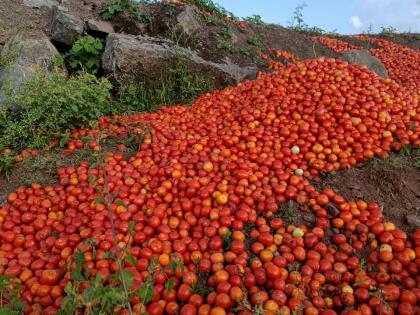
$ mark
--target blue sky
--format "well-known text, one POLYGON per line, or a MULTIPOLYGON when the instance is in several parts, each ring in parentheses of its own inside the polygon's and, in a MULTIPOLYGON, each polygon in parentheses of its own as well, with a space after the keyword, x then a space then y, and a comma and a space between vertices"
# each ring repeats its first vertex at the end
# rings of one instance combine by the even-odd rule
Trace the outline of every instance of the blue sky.
MULTIPOLYGON (((399 31, 415 31, 420 32, 420 0, 305 0, 307 5, 303 12, 305 22, 311 26, 318 26, 328 31, 336 30, 340 33, 347 34, 359 33, 367 30, 371 23, 374 31, 378 31, 381 26, 393 26, 399 31)), ((212 0, 235 14, 236 16, 243 17, 255 14, 261 15, 264 21, 272 23, 278 23, 286 27, 293 14, 295 7, 303 2, 302 0, 212 0)))

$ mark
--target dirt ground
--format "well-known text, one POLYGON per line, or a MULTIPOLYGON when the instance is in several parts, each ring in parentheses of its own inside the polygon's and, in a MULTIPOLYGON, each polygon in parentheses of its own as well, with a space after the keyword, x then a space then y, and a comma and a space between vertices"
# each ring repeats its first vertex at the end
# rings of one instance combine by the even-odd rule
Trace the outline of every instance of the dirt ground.
POLYGON ((325 179, 315 185, 322 188, 325 187, 331 187, 346 198, 352 200, 363 199, 369 202, 377 202, 382 206, 384 215, 386 219, 394 223, 399 227, 408 232, 413 232, 416 228, 420 228, 419 224, 420 218, 420 153, 418 149, 417 152, 409 155, 393 155, 389 158, 384 160, 374 159, 360 166, 348 170, 340 171, 331 177, 325 179))
MULTIPOLYGON (((46 7, 38 8, 32 8, 24 5, 22 0, 0 0, 0 49, 7 39, 19 29, 25 28, 38 29, 43 30, 47 35, 50 31, 52 16, 52 10, 46 7)), ((60 0, 62 5, 68 8, 70 12, 84 20, 87 20, 91 18, 98 17, 98 8, 108 1, 105 0, 60 0)))
POLYGON ((374 36, 376 37, 391 41, 404 46, 415 49, 420 49, 420 34, 414 33, 403 33, 399 34, 394 34, 386 35, 380 34, 374 36))

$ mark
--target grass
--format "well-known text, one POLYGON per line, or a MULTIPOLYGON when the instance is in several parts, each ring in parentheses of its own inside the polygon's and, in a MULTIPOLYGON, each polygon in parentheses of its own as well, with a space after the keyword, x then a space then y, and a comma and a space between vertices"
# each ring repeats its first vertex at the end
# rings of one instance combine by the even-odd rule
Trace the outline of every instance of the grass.
POLYGON ((147 84, 129 85, 122 89, 119 107, 126 112, 153 112, 163 105, 180 104, 190 104, 200 95, 219 87, 215 82, 214 78, 210 77, 208 74, 195 72, 189 68, 181 58, 175 63, 174 67, 161 73, 160 79, 155 85, 147 84))

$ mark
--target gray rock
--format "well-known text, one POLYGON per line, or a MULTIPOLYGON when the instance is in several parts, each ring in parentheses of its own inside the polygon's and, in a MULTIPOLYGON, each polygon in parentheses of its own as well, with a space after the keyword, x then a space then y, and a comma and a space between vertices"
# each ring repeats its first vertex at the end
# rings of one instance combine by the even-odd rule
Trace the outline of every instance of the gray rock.
POLYGON ((56 41, 70 46, 83 34, 84 28, 84 22, 77 17, 69 13, 68 10, 60 6, 56 6, 54 9, 53 19, 51 29, 51 38, 56 41))
POLYGON ((114 33, 114 29, 111 23, 110 22, 102 21, 98 21, 92 19, 87 22, 87 26, 89 30, 93 31, 107 34, 112 33, 114 33))
POLYGON ((372 71, 376 73, 380 76, 384 78, 388 78, 388 73, 385 67, 379 59, 371 55, 368 50, 348 50, 342 54, 342 59, 348 62, 360 65, 365 66, 372 71))
POLYGON ((23 0, 24 5, 33 8, 39 8, 46 7, 51 9, 55 6, 58 5, 58 1, 56 0, 23 0))
POLYGON ((147 36, 138 36, 119 34, 108 34, 105 50, 102 59, 103 68, 106 73, 111 75, 116 82, 123 85, 129 83, 146 81, 155 82, 159 80, 162 72, 172 67, 180 57, 184 60, 188 67, 194 71, 208 73, 209 76, 222 83, 234 84, 246 79, 255 77, 257 71, 257 67, 245 67, 234 64, 229 59, 225 59, 223 63, 218 63, 207 61, 202 58, 195 52, 184 48, 171 46, 169 41, 147 36))
POLYGON ((1 58, 5 60, 5 64, 0 70, 0 108, 4 107, 7 97, 9 91, 12 96, 16 94, 22 82, 33 76, 40 71, 46 73, 53 69, 56 56, 59 54, 55 47, 53 46, 46 35, 39 31, 23 31, 17 33, 7 41, 1 53, 1 58))
POLYGON ((181 6, 181 7, 180 11, 176 17, 176 21, 177 23, 176 27, 186 35, 191 36, 201 28, 200 19, 200 13, 198 9, 194 6, 186 5, 185 6, 181 6))
POLYGON ((419 229, 420 227, 420 216, 413 214, 410 214, 406 215, 406 220, 409 226, 414 227, 412 228, 419 229))

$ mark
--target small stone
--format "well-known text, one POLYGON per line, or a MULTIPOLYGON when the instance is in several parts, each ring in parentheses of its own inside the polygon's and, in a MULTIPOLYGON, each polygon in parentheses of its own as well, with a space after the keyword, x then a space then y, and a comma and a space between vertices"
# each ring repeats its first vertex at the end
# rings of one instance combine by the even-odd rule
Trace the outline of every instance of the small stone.
POLYGON ((406 216, 406 220, 409 226, 410 226, 417 229, 420 228, 420 217, 414 214, 409 214, 407 215, 406 216))

